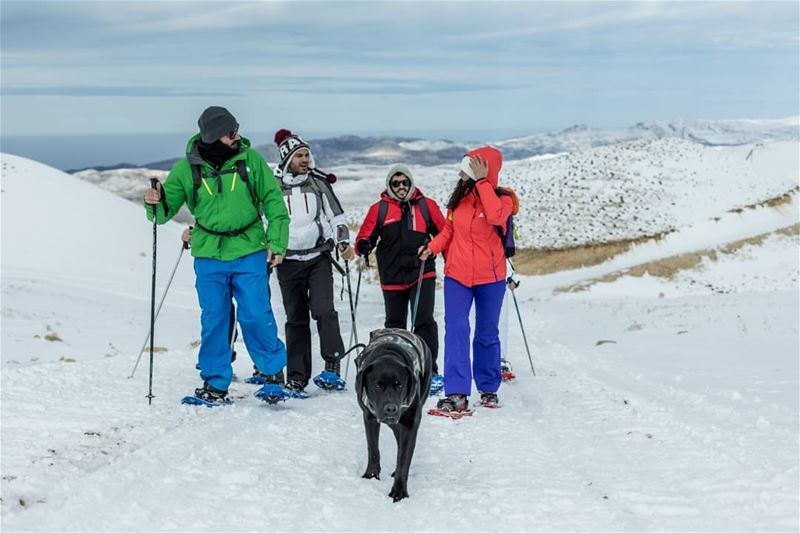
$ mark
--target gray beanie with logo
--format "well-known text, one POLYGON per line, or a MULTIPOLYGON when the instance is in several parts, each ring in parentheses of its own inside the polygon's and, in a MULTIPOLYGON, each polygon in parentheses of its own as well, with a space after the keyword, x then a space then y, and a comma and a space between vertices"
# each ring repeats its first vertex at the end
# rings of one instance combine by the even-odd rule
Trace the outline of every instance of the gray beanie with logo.
POLYGON ((239 125, 234 116, 228 110, 223 107, 215 106, 210 106, 201 115, 198 120, 198 124, 203 143, 213 143, 229 133, 237 130, 239 125))

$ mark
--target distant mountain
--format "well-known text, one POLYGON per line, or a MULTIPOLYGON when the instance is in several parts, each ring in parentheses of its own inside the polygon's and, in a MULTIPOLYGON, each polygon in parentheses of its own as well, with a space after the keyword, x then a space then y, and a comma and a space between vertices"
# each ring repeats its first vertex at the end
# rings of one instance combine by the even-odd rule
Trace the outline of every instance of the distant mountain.
MULTIPOLYGON (((738 120, 676 120, 668 122, 639 123, 631 127, 616 129, 598 129, 583 125, 576 125, 560 131, 495 141, 490 142, 501 149, 506 161, 518 160, 540 155, 573 152, 630 141, 669 138, 678 138, 709 146, 732 146, 751 143, 800 140, 800 116, 782 119, 738 120)), ((351 164, 370 165, 386 165, 394 163, 434 166, 455 162, 469 149, 480 144, 479 142, 455 142, 447 140, 429 140, 399 137, 361 137, 349 135, 330 138, 309 140, 317 167, 324 169, 351 164)), ((273 165, 279 160, 276 147, 271 143, 254 147, 273 165)), ((139 167, 155 170, 169 170, 178 158, 147 163, 139 167)), ((136 168, 136 165, 115 165, 96 170, 110 170, 120 168, 136 168)))
POLYGON ((139 168, 139 166, 134 164, 128 163, 121 163, 110 166, 98 166, 86 167, 78 169, 71 169, 64 171, 69 174, 73 174, 87 170, 105 171, 123 169, 139 168))
MULTIPOLYGON (((330 138, 308 140, 311 146, 316 165, 321 169, 348 164, 378 164, 409 163, 432 166, 459 159, 469 148, 467 147, 478 143, 465 144, 444 140, 427 140, 408 138, 380 137, 361 137, 349 135, 330 138)), ((280 160, 275 144, 267 144, 253 147, 269 162, 275 164, 280 160)), ((152 169, 169 170, 178 158, 149 163, 141 167, 152 169)))

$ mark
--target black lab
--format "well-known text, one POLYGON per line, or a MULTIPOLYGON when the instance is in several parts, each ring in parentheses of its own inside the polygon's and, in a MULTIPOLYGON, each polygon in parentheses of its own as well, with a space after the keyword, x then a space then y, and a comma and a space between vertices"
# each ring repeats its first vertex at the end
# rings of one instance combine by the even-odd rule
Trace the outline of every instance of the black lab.
POLYGON ((386 328, 371 332, 369 343, 356 360, 357 372, 355 388, 359 404, 362 410, 365 425, 368 453, 368 465, 362 477, 379 479, 380 471, 379 431, 381 423, 387 424, 393 431, 397 444, 397 458, 393 485, 389 495, 396 502, 408 496, 407 481, 423 410, 423 405, 429 394, 431 381, 432 367, 431 355, 428 347, 418 336, 404 329, 386 328))

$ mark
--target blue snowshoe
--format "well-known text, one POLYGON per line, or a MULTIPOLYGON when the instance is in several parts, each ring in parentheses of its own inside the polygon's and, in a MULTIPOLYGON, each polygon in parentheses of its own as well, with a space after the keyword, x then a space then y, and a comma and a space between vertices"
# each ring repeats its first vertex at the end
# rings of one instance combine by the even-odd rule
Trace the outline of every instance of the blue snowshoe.
POLYGON ((313 379, 314 384, 320 388, 327 391, 340 391, 345 389, 346 385, 345 381, 341 378, 339 374, 331 371, 325 370, 313 379))
POLYGON ((230 405, 234 402, 227 397, 227 391, 223 391, 215 388, 204 382, 203 388, 196 388, 194 396, 185 396, 181 401, 182 404, 199 406, 214 407, 226 405, 230 405))
POLYGON ((438 374, 434 374, 431 378, 430 396, 434 396, 439 394, 443 390, 444 386, 444 379, 442 375, 438 374))
POLYGON ((274 383, 267 383, 257 390, 254 394, 255 397, 273 405, 293 397, 291 391, 282 385, 274 383))

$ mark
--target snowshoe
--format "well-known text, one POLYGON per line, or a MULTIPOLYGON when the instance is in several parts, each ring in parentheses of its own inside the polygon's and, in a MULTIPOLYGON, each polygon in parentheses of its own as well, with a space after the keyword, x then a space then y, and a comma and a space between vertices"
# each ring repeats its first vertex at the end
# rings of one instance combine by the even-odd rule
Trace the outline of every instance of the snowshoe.
POLYGON ((320 388, 327 391, 340 391, 345 389, 346 384, 339 374, 331 371, 324 371, 313 379, 314 384, 320 388))
POLYGON ((252 376, 245 379, 245 383, 258 385, 275 384, 283 385, 285 382, 283 370, 282 370, 275 374, 269 375, 262 373, 254 366, 254 371, 252 376))
POLYGON ((439 394, 443 390, 444 386, 444 380, 443 376, 438 374, 434 374, 431 379, 430 396, 434 396, 439 394))
POLYGON ((186 396, 181 401, 182 404, 200 406, 213 407, 225 405, 229 405, 233 403, 227 396, 227 391, 223 391, 215 388, 206 383, 204 383, 203 387, 195 389, 195 393, 194 396, 186 396))
POLYGON ((513 371, 510 363, 507 360, 503 359, 501 361, 501 376, 503 381, 506 382, 512 381, 516 379, 516 376, 513 371))
POLYGON ((285 401, 292 397, 291 391, 282 385, 274 383, 267 383, 257 390, 254 394, 255 397, 273 405, 283 401, 285 401))
POLYGON ((470 416, 474 413, 468 407, 468 401, 466 395, 452 394, 440 399, 437 403, 437 407, 429 410, 428 414, 435 416, 440 416, 458 419, 466 416, 470 416))
POLYGON ((500 408, 498 397, 496 393, 488 392, 481 393, 480 406, 487 408, 500 408))

